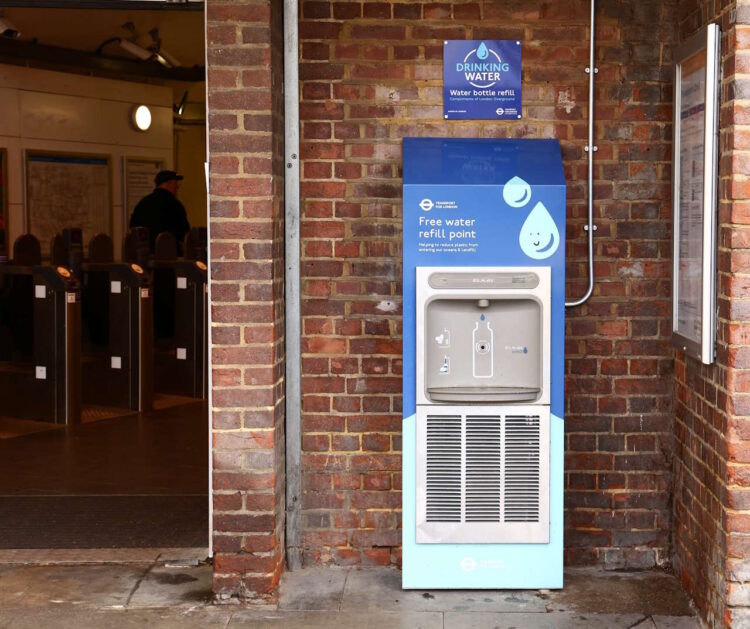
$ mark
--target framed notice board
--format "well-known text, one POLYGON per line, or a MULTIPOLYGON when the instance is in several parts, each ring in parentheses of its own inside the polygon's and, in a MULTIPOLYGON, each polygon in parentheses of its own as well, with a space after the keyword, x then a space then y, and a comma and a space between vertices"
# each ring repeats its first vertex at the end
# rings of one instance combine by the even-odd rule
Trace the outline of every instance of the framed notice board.
POLYGON ((676 50, 673 155, 673 236, 672 343, 707 365, 714 361, 716 330, 716 251, 717 229, 718 137, 719 84, 720 76, 720 28, 713 24, 703 29, 676 50))
POLYGON ((154 190, 156 174, 163 169, 163 161, 157 158, 144 158, 124 157, 123 163, 124 198, 123 209, 123 223, 124 229, 127 233, 130 218, 135 207, 140 200, 154 190))
POLYGON ((110 160, 108 156, 32 151, 26 151, 26 218, 27 230, 38 238, 44 252, 53 237, 67 227, 81 227, 85 248, 91 238, 98 233, 111 234, 111 207, 110 160))

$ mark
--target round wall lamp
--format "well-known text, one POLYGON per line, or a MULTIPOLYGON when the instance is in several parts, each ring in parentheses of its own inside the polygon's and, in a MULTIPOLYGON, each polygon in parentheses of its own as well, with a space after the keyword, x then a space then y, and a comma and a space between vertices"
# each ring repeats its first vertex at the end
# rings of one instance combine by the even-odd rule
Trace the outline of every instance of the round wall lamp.
POLYGON ((144 105, 137 105, 133 107, 131 114, 131 121, 135 129, 139 131, 146 131, 150 128, 152 121, 152 115, 148 106, 144 105))

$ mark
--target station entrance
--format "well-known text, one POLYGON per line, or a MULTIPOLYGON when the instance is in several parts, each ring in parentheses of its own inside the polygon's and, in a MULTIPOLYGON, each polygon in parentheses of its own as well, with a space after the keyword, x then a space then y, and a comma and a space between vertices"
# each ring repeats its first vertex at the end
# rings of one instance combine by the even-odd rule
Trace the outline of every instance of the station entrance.
POLYGON ((142 8, 148 3, 66 3, 81 8, 58 8, 46 1, 35 8, 6 6, 1 13, 3 32, 0 41, 0 158, 0 551, 14 549, 207 548, 209 532, 207 240, 206 236, 204 22, 202 3, 160 4, 158 10, 142 8), (147 220, 133 219, 134 208, 147 196, 147 220))

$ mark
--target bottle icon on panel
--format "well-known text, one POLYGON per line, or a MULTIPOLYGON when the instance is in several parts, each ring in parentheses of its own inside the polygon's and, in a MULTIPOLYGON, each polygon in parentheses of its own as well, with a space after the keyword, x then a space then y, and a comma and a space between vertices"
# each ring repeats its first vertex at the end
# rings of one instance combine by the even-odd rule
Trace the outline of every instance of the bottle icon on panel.
POLYGON ((434 338, 439 347, 444 348, 449 348, 451 339, 450 330, 444 327, 441 333, 434 338))
POLYGON ((472 334, 473 348, 473 374, 474 378, 493 378, 494 350, 494 333, 488 321, 484 315, 481 315, 480 320, 477 322, 472 334))

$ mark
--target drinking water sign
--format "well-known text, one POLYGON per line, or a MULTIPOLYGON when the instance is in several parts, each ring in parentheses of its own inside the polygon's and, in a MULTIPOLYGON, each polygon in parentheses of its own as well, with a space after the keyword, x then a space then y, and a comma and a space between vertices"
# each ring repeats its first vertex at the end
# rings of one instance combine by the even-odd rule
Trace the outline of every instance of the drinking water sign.
POLYGON ((522 111, 521 74, 522 46, 519 40, 445 40, 444 45, 443 67, 444 119, 483 119, 487 120, 520 119, 522 111))

